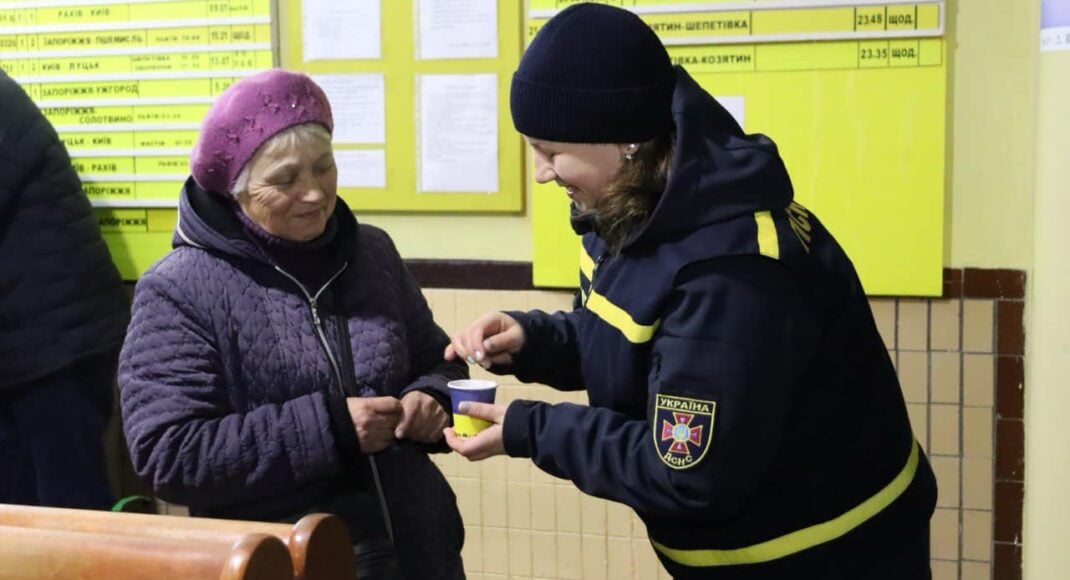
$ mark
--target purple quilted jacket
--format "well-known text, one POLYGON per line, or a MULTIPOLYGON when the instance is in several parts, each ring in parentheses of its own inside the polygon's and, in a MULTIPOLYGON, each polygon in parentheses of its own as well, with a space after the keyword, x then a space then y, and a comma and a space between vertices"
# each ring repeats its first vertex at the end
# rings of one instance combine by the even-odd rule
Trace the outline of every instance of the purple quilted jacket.
MULTIPOLYGON (((340 199, 335 214, 340 250, 337 271, 325 272, 322 288, 307 288, 271 262, 270 255, 243 228, 226 200, 202 190, 189 180, 182 194, 173 250, 145 273, 136 286, 132 319, 121 355, 119 377, 125 434, 135 468, 165 500, 187 505, 193 515, 264 520, 291 521, 310 511, 330 511, 361 482, 371 482, 373 505, 385 514, 406 578, 445 578, 458 576, 463 530, 453 491, 421 446, 402 441, 371 457, 361 455, 345 405, 345 396, 401 395, 420 388, 447 402, 445 382, 468 374, 463 364, 443 362, 442 352, 449 339, 433 321, 427 304, 387 235, 374 227, 358 224, 340 199), (353 476, 363 470, 373 477, 353 476)), ((357 513, 348 520, 352 526, 368 514, 357 513)))

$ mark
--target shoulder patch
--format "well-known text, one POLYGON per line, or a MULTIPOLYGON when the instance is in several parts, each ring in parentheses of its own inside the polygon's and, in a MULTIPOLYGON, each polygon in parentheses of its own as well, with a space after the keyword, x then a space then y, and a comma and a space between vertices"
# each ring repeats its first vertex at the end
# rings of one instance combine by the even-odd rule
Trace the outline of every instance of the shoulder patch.
POLYGON ((655 447, 663 463, 671 468, 681 470, 693 467, 703 459, 709 449, 713 430, 716 405, 715 401, 656 394, 652 430, 655 447))

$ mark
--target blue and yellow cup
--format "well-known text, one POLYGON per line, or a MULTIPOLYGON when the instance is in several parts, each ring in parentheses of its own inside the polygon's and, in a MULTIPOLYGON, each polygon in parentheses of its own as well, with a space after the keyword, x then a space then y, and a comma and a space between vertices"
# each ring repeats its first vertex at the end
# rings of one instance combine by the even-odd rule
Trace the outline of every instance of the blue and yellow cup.
POLYGON ((497 383, 490 380, 465 379, 467 380, 455 380, 447 383, 451 396, 454 431, 457 436, 462 438, 471 437, 491 426, 491 422, 459 413, 458 408, 460 404, 467 401, 483 403, 494 403, 497 383))

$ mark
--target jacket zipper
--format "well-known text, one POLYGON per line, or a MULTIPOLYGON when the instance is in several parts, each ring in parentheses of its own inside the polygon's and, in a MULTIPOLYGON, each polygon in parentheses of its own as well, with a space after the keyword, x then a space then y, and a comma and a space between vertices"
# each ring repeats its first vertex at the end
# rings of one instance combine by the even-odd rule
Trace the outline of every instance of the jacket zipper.
MULTIPOLYGON (((306 298, 310 307, 313 325, 317 332, 320 342, 326 353, 335 375, 340 393, 344 397, 349 396, 346 388, 347 384, 344 380, 341 368, 329 344, 324 331, 323 322, 318 310, 318 299, 331 283, 341 275, 348 266, 348 261, 333 275, 323 285, 314 296, 310 294, 303 284, 296 278, 278 266, 274 268, 293 282, 299 288, 306 298)), ((389 512, 374 456, 368 455, 377 495, 385 520, 385 524, 390 541, 394 544, 394 537, 389 512)))
MULTIPOLYGON (((394 538, 392 523, 388 505, 386 501, 376 460, 373 455, 368 455, 373 477, 379 497, 388 535, 393 544, 394 538)), ((344 360, 352 360, 353 356, 345 320, 340 319, 336 326, 337 336, 344 360)), ((343 380, 346 380, 347 391, 356 393, 356 381, 351 364, 344 365, 343 380)))

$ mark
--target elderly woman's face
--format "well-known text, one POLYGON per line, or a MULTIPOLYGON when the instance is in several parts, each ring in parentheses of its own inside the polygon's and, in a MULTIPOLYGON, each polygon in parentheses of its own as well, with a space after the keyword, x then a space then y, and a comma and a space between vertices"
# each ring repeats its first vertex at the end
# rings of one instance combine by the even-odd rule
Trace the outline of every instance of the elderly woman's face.
POLYGON ((580 210, 589 210, 605 193, 606 189, 616 177, 622 165, 622 161, 630 146, 614 144, 581 144, 546 141, 528 137, 527 139, 534 152, 535 180, 539 183, 554 182, 565 189, 566 194, 580 210))
POLYGON ((270 154, 261 151, 252 159, 247 190, 237 198, 244 212, 268 233, 292 241, 309 241, 322 234, 336 205, 337 171, 330 143, 312 140, 303 144, 282 148, 270 154))

